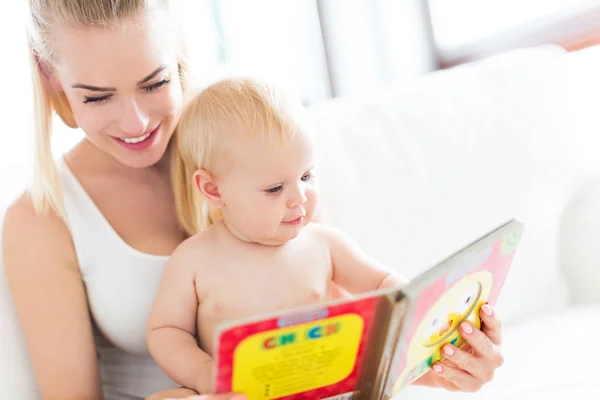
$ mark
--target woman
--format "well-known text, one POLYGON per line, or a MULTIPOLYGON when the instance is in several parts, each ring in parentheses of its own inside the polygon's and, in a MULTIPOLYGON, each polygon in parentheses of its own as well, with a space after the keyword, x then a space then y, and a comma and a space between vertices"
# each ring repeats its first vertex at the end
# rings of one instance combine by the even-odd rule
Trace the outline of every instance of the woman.
MULTIPOLYGON (((160 281, 162 269, 172 251, 186 236, 177 219, 169 176, 170 157, 176 157, 169 144, 182 107, 184 90, 190 82, 178 22, 170 6, 181 0, 30 0, 31 14, 30 38, 36 116, 34 181, 30 192, 23 195, 7 210, 3 231, 5 269, 27 344, 38 386, 44 398, 127 399, 175 397, 182 398, 195 392, 185 389, 162 390, 177 387, 157 366, 148 354, 145 337, 146 320, 160 281), (51 116, 55 111, 68 126, 81 128, 86 138, 55 164, 51 154, 51 116)), ((429 376, 420 383, 457 390, 477 390, 498 365, 498 357, 468 360, 483 373, 474 377, 457 367, 448 367, 444 375, 429 376)), ((493 327, 488 333, 489 338, 499 338, 500 330, 493 327)), ((496 339, 484 343, 497 354, 496 339)))

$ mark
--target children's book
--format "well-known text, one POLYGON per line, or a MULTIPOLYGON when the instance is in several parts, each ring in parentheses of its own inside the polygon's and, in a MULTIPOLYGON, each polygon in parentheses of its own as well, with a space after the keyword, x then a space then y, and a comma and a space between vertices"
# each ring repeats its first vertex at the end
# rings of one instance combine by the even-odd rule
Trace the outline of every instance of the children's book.
POLYGON ((250 400, 283 399, 389 399, 427 372, 433 363, 444 358, 440 347, 449 342, 461 348, 466 343, 457 330, 462 322, 469 321, 480 329, 479 309, 485 302, 495 306, 524 229, 523 224, 513 218, 432 267, 402 287, 379 290, 315 305, 280 311, 244 320, 230 321, 219 326, 215 335, 215 387, 217 393, 237 392, 246 394, 250 400))

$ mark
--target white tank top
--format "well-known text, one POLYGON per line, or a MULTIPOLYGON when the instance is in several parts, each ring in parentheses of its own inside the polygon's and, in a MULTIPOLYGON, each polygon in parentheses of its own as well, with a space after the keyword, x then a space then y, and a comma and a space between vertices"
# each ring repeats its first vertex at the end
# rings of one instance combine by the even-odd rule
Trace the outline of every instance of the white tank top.
POLYGON ((59 158, 59 171, 64 193, 64 200, 68 223, 87 294, 94 327, 95 337, 105 399, 142 399, 157 391, 180 386, 170 380, 152 359, 148 351, 145 334, 146 322, 161 279, 168 256, 157 256, 143 253, 131 247, 116 233, 68 167, 63 158, 59 158))

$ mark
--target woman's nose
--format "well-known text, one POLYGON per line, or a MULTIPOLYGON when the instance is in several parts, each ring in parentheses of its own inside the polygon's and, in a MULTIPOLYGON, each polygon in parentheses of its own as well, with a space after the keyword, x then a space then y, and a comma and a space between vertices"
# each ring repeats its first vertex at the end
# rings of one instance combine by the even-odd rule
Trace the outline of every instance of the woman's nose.
POLYGON ((125 99, 121 112, 120 125, 120 129, 129 136, 139 136, 145 133, 149 122, 149 117, 139 105, 134 96, 130 96, 125 99))

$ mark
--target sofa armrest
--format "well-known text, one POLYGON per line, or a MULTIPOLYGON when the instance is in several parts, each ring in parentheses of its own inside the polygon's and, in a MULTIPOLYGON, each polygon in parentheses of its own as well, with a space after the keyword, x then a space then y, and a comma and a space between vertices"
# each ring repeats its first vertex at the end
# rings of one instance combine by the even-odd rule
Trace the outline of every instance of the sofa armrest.
POLYGON ((564 275, 568 282, 570 289, 572 304, 593 303, 600 303, 600 173, 587 182, 573 197, 567 206, 562 218, 559 241, 560 260, 564 275))

